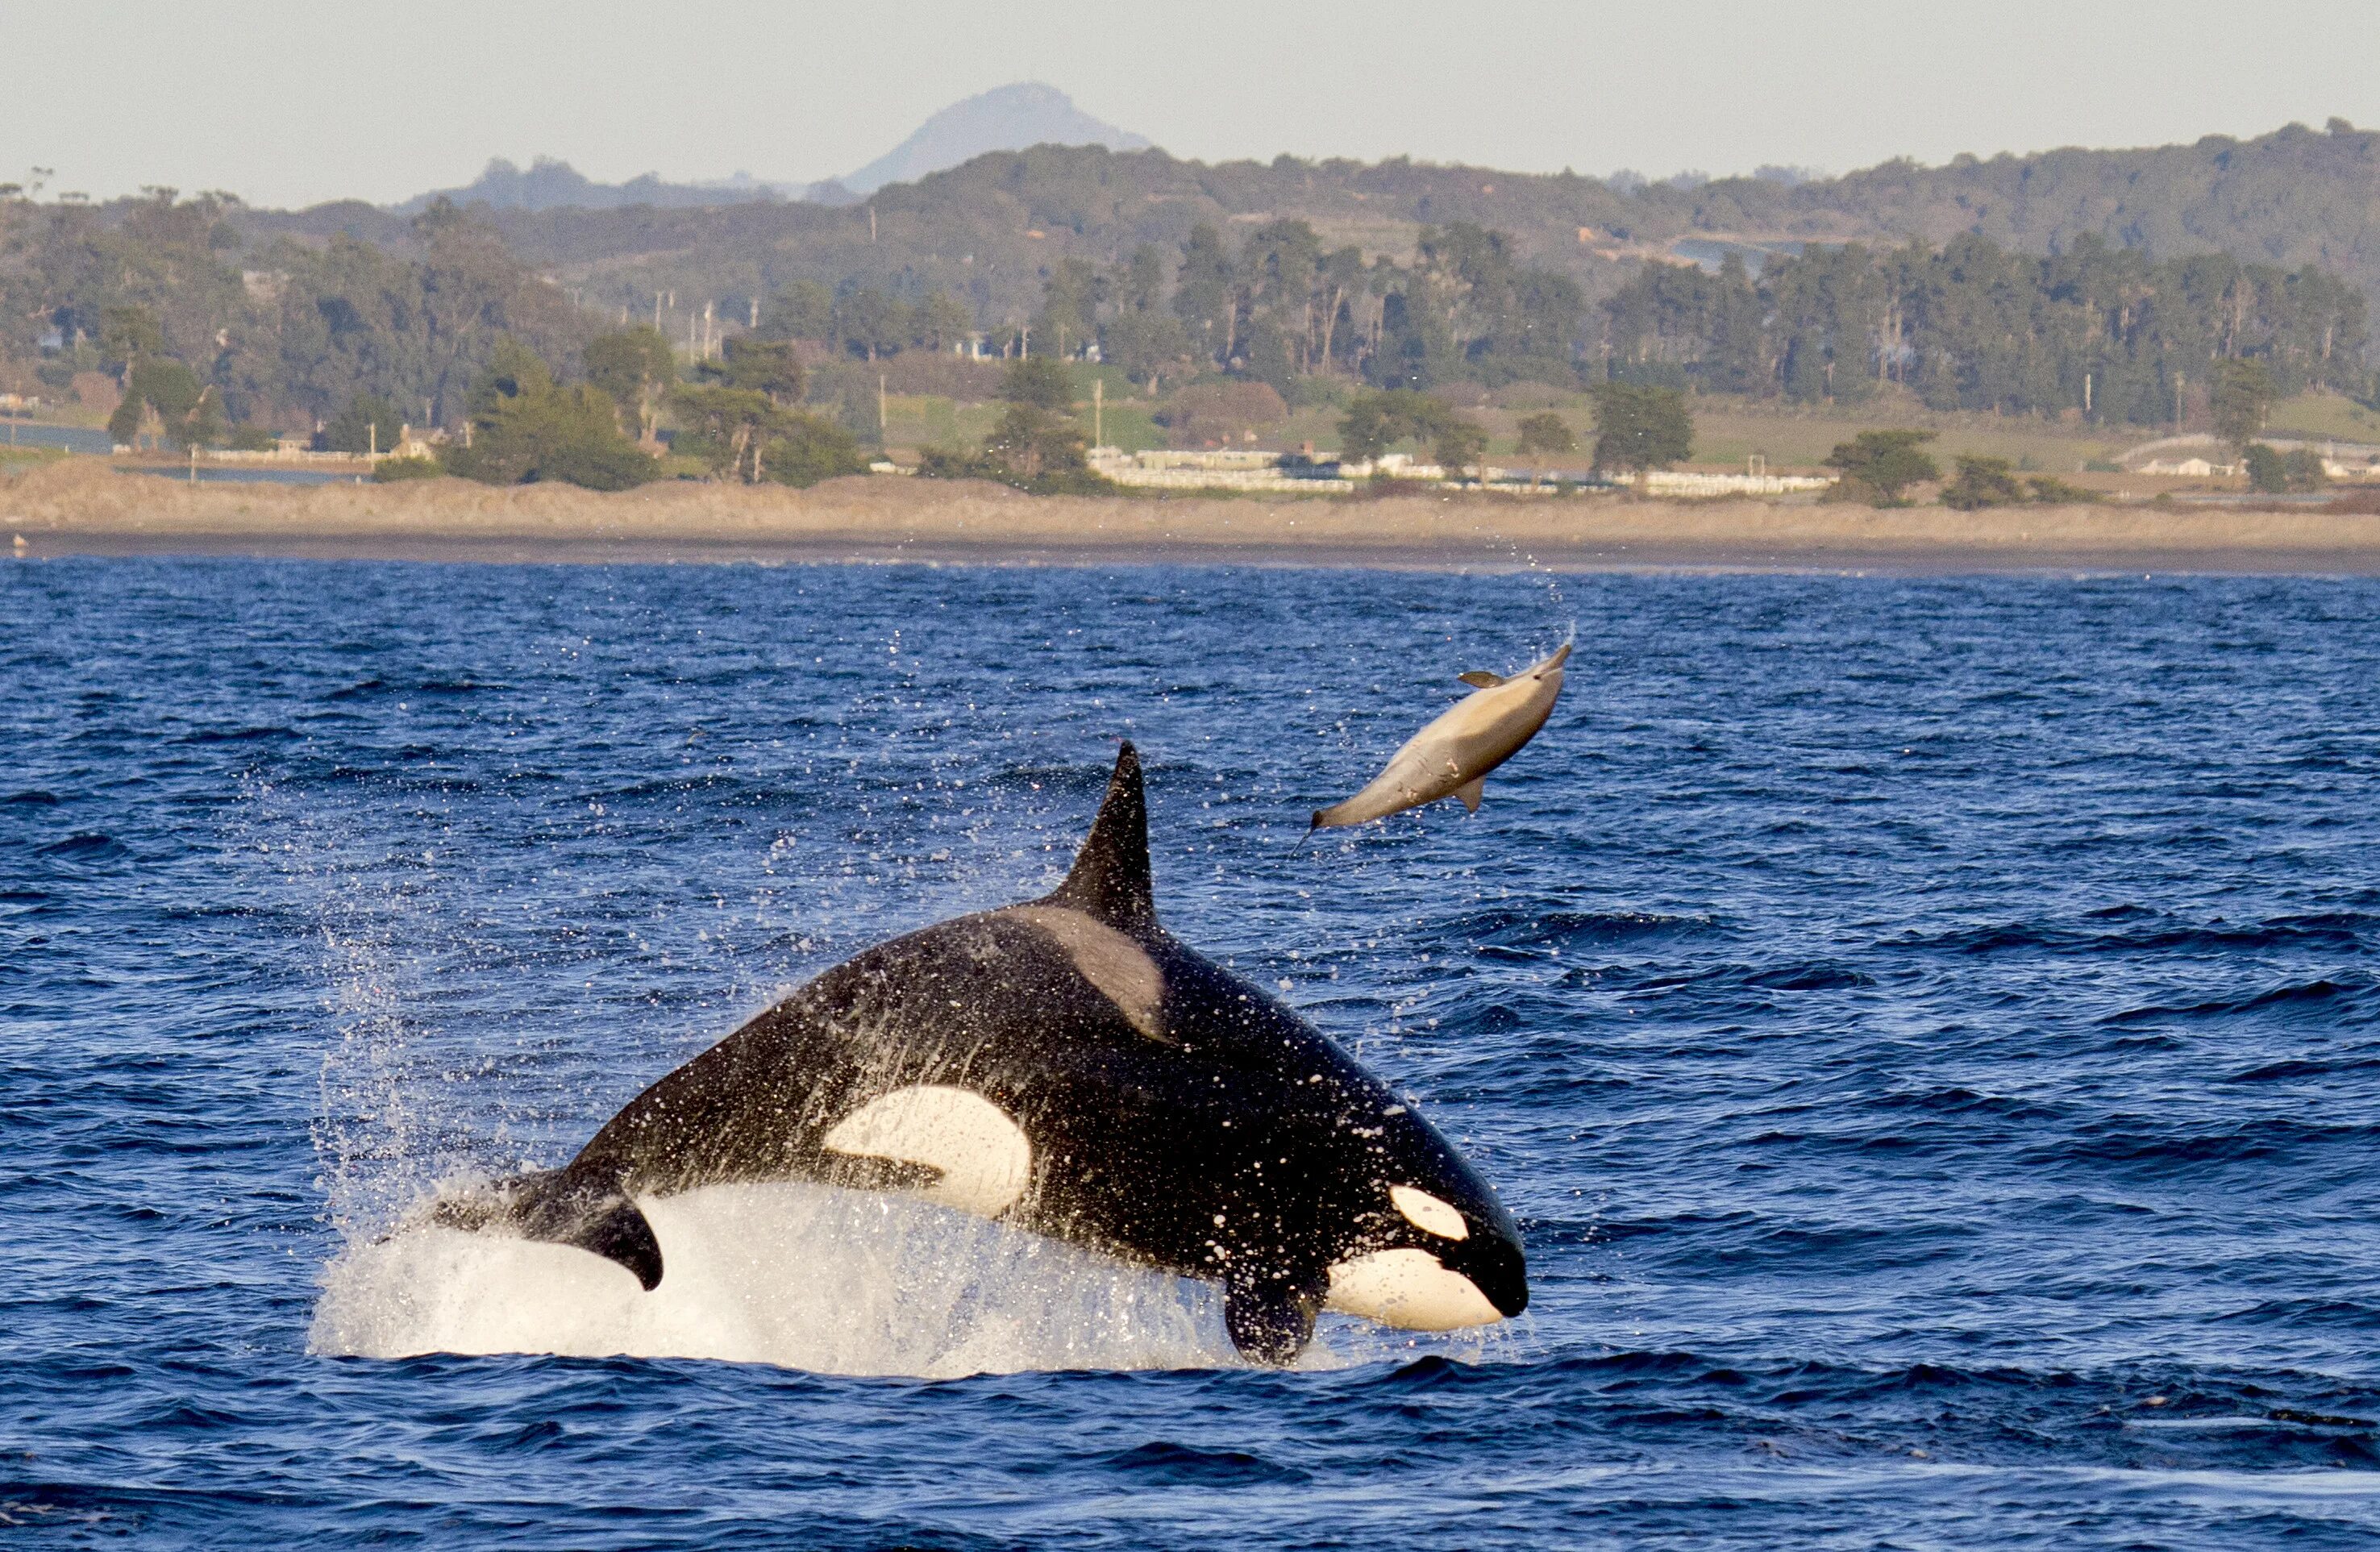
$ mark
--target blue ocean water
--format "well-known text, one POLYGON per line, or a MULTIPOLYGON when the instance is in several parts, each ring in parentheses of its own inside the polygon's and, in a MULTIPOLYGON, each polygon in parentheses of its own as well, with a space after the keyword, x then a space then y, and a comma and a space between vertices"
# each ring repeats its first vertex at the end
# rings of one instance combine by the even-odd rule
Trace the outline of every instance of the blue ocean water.
POLYGON ((1216 569, 586 568, 65 559, 0 568, 0 1522, 18 1545, 708 1546, 2370 1546, 2380 1533, 2380 586, 2319 579, 1439 575, 1216 569), (1071 855, 1123 734, 1148 759, 1160 909, 1176 933, 1269 983, 1426 1107, 1502 1192, 1526 1230, 1535 1305, 1487 1336, 1419 1339, 1335 1328, 1303 1372, 1235 1368, 1196 1289, 1116 1291, 1088 1269, 921 1228, 776 1220, 738 1333, 581 1328, 579 1358, 538 1352, 569 1289, 381 1241, 440 1179, 561 1158, 640 1086, 816 969, 891 933, 1045 889, 1071 855), (1556 718, 1468 818, 1452 804, 1293 849, 1306 809, 1350 790, 1474 668, 1522 665, 1576 625, 1579 646, 1556 718), (524 1351, 372 1357, 465 1326, 524 1351))

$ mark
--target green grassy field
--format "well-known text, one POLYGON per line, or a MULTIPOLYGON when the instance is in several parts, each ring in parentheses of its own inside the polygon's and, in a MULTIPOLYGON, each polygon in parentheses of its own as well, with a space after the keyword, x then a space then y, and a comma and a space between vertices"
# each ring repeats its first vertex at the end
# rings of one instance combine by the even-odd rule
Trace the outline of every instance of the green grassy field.
POLYGON ((12 446, 0 443, 0 469, 14 471, 38 465, 55 461, 72 455, 63 449, 28 446, 12 446))
POLYGON ((2330 438, 2364 443, 2380 443, 2380 415, 2339 394, 2315 393, 2287 401, 2276 407, 2267 425, 2271 432, 2313 438, 2330 438))
MULTIPOLYGON (((1696 395, 1692 401, 1695 446, 1688 467, 1742 471, 1757 455, 1773 473, 1818 471, 1832 447, 1869 429, 1918 429, 1936 433, 1929 450, 1944 464, 1960 455, 2003 457, 2023 471, 2072 477, 2093 462, 2114 462, 2128 449, 2167 434, 2166 428, 2095 426, 2073 420, 1929 410, 1909 394, 1892 394, 1860 406, 1793 406, 1731 395, 1696 395)), ((1518 423, 1528 415, 1550 409, 1569 425, 1581 451, 1545 461, 1555 467, 1583 467, 1593 443, 1596 418, 1586 394, 1536 384, 1515 384, 1464 408, 1490 432, 1489 458, 1517 463, 1518 423)), ((999 418, 996 405, 960 404, 933 395, 895 396, 888 402, 888 445, 901 449, 978 444, 999 418)), ((2336 394, 2301 396, 2276 407, 2270 425, 2275 433, 2380 443, 2380 416, 2336 394)), ((1130 450, 1167 446, 1165 430, 1152 420, 1159 405, 1134 390, 1115 368, 1083 369, 1085 386, 1096 372, 1105 385, 1103 425, 1106 443, 1130 450)), ((1257 445, 1289 451, 1309 442, 1326 455, 1338 449, 1340 409, 1317 406, 1294 411, 1257 445)), ((1087 436, 1091 411, 1087 402, 1076 412, 1087 436)))
MULTIPOLYGON (((1000 419, 1001 407, 993 404, 961 404, 941 395, 891 395, 886 402, 885 446, 916 452, 929 447, 953 448, 980 445, 1000 419)), ((1164 430, 1152 421, 1156 406, 1147 400, 1120 402, 1112 398, 1104 406, 1100 419, 1106 443, 1129 451, 1167 446, 1164 430)), ((1090 407, 1085 404, 1076 414, 1087 439, 1092 430, 1090 407)))

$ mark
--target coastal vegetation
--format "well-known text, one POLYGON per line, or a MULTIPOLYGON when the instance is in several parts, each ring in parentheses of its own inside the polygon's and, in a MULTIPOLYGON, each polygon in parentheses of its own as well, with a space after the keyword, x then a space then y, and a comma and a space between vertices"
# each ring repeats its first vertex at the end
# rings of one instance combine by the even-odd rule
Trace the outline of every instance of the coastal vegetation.
POLYGON ((1618 472, 1684 463, 1813 467, 1849 434, 1924 428, 1949 457, 2007 458, 2013 478, 2097 464, 2146 430, 2213 430, 2255 474, 2306 483, 2247 452, 2267 435, 2380 435, 2368 345, 2359 215, 2283 192, 2380 166, 2380 138, 2337 125, 2214 146, 1883 168, 1837 180, 1529 178, 1400 162, 1196 164, 1149 152, 1050 149, 990 155, 844 209, 793 203, 590 211, 250 211, 227 197, 161 190, 103 205, 0 185, 0 388, 65 400, 130 444, 270 447, 276 438, 374 455, 430 430, 443 467, 480 479, 814 482, 883 455, 1046 490, 1090 479, 1087 445, 1410 450, 1452 468, 1580 457, 1618 472), (1004 375, 1024 361, 1067 381, 1026 397, 1004 375), (1996 203, 2022 173, 2040 209, 1996 203), (2115 197, 2130 224, 2076 215, 2115 197))
POLYGON ((2342 280, 2312 267, 2293 272, 2212 253, 2161 261, 2084 236, 2061 253, 2037 259, 2013 253, 1971 233, 1934 250, 1917 243, 1880 252, 1857 245, 1812 249, 1771 261, 1755 279, 1733 254, 1713 273, 1694 268, 1649 264, 1606 303, 1611 375, 1797 401, 1863 402, 1888 384, 1903 385, 1930 408, 2058 415, 2131 425, 2174 424, 2212 411, 2225 435, 2241 413, 2253 418, 2277 395, 2321 389, 2367 391, 2365 297, 2342 280))
POLYGON ((1674 387, 1611 381, 1598 387, 1594 396, 1598 429, 1594 459, 1598 467, 1634 473, 1672 467, 1692 455, 1693 426, 1683 393, 1674 387))
POLYGON ((1825 459, 1826 466, 1840 472, 1841 479, 1835 490, 1840 499, 1864 501, 1878 506, 1906 505, 1903 494, 1910 487, 1941 479, 1940 467, 1923 447, 1933 439, 1933 432, 1916 430, 1864 430, 1852 440, 1837 445, 1825 459))
POLYGON ((1004 406, 999 420, 979 449, 928 448, 921 457, 917 473, 930 479, 986 479, 1036 494, 1087 495, 1111 493, 1114 487, 1089 468, 1086 441, 1072 414, 1075 406, 1075 376, 1062 363, 1045 358, 1018 358, 1006 368, 999 393, 1004 406))
MULTIPOLYGON (((867 289, 912 304, 941 292, 966 307, 979 325, 1031 322, 1047 276, 1067 258, 1111 267, 1143 245, 1178 252, 1197 224, 1240 235, 1278 218, 1303 220, 1332 249, 1353 245, 1367 257, 1411 254, 1419 228, 1460 223, 1507 234, 1521 263, 1566 274, 1597 301, 1645 261, 1729 248, 1753 260, 1814 244, 1893 249, 1913 238, 1937 249, 1964 233, 2032 258, 2066 249, 2086 234, 2164 260, 2210 251, 2295 271, 2314 264, 2371 296, 2380 293, 2380 212, 2367 197, 2380 165, 2380 136, 2337 120, 2319 129, 2293 125, 2251 139, 2212 135, 2187 145, 1957 159, 1936 167, 1900 160, 1831 178, 1777 171, 1736 177, 1537 175, 1394 158, 1376 163, 1295 158, 1204 164, 1162 153, 1049 146, 987 155, 917 181, 880 188, 859 205, 739 203, 708 208, 487 210, 482 213, 526 264, 564 277, 598 309, 650 316, 655 295, 715 298, 735 317, 807 279, 834 297, 867 289)), ((410 240, 406 215, 349 201, 297 212, 238 212, 241 228, 261 236, 353 236, 399 250, 410 240)))
POLYGON ((471 388, 468 400, 468 436, 445 447, 441 461, 447 472, 493 485, 559 481, 601 491, 627 489, 655 478, 655 461, 620 432, 617 405, 592 385, 558 383, 544 362, 517 341, 499 340, 490 361, 471 388))

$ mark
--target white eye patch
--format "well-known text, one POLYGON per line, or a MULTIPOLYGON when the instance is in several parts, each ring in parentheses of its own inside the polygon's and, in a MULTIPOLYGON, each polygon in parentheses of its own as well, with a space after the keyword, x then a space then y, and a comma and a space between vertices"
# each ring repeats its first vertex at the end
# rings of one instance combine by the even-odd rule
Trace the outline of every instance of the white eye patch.
POLYGON ((1410 1186, 1395 1185, 1389 1192, 1392 1204, 1407 1220, 1431 1234, 1452 1241, 1461 1241, 1468 1238, 1467 1223, 1458 1209, 1429 1194, 1410 1186))

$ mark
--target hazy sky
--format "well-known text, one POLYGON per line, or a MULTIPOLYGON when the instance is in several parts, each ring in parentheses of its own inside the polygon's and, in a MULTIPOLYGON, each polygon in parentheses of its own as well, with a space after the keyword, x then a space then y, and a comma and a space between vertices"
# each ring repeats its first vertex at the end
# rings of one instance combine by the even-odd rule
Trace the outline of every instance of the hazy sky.
POLYGON ((1770 162, 1842 171, 1900 154, 1937 163, 1958 152, 2157 143, 2340 117, 2380 126, 2380 0, 1990 0, 1989 5, 1865 0, 1504 0, 1077 5, 919 0, 892 5, 525 0, 350 6, 287 0, 99 0, 80 6, 0 0, 0 180, 37 164, 56 169, 50 188, 106 197, 150 184, 230 190, 258 204, 298 204, 350 195, 382 201, 470 180, 490 157, 562 156, 592 176, 817 178, 859 167, 949 102, 1014 79, 1050 80, 1087 110, 1187 157, 1408 154, 1521 170, 1742 172, 1770 162))

